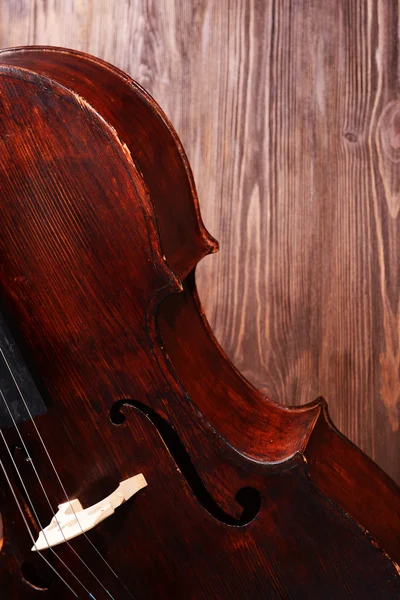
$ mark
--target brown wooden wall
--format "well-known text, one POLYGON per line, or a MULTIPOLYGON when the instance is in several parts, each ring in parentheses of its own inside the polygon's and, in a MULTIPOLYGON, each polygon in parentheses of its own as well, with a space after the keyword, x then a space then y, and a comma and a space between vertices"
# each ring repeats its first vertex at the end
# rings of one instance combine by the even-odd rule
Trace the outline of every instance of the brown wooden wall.
POLYGON ((0 47, 44 43, 88 51, 123 68, 151 92, 170 117, 182 139, 195 173, 205 223, 222 245, 219 255, 206 258, 198 269, 198 283, 205 310, 221 344, 238 368, 257 386, 281 403, 302 404, 322 394, 328 399, 333 422, 395 478, 400 481, 400 302, 400 239, 398 235, 400 200, 399 6, 392 0, 0 0, 0 47))

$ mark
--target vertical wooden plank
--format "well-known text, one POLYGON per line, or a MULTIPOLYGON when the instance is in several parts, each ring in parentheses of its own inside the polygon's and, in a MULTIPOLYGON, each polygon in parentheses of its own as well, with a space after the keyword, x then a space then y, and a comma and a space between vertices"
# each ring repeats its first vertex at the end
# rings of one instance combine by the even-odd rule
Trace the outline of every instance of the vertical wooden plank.
POLYGON ((167 112, 182 138, 195 174, 205 223, 221 243, 220 255, 206 258, 198 268, 198 283, 205 310, 219 340, 238 368, 258 387, 280 402, 300 405, 321 394, 328 398, 331 414, 338 427, 400 482, 399 385, 400 350, 399 329, 399 117, 398 4, 395 0, 143 0, 47 0, 0 0, 0 45, 49 44, 76 48, 95 54, 127 71, 151 92, 167 112))
POLYGON ((371 363, 376 375, 375 396, 376 404, 375 423, 372 427, 372 446, 377 462, 386 466, 400 480, 400 301, 399 292, 400 282, 399 259, 400 254, 399 215, 400 204, 399 193, 399 141, 400 123, 399 80, 400 67, 399 56, 399 2, 375 4, 372 0, 369 4, 370 29, 373 35, 373 46, 375 62, 372 66, 374 90, 373 105, 368 140, 370 151, 368 167, 371 175, 371 228, 373 232, 373 281, 371 287, 371 305, 373 317, 372 339, 373 351, 371 363))

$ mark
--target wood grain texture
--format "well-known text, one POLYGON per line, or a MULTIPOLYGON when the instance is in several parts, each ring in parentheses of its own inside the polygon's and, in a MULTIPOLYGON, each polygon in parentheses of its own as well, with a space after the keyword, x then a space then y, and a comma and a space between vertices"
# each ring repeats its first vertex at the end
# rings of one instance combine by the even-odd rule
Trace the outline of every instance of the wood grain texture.
POLYGON ((204 309, 220 342, 237 367, 258 387, 281 403, 302 404, 322 395, 327 398, 334 423, 399 482, 400 478, 399 391, 400 328, 399 323, 399 142, 400 120, 398 43, 399 7, 394 0, 295 1, 209 0, 113 1, 53 0, 46 2, 0 0, 0 47, 41 43, 71 47, 92 53, 126 70, 158 100, 178 131, 193 167, 204 221, 221 246, 220 254, 205 259, 198 269, 198 286, 204 309))

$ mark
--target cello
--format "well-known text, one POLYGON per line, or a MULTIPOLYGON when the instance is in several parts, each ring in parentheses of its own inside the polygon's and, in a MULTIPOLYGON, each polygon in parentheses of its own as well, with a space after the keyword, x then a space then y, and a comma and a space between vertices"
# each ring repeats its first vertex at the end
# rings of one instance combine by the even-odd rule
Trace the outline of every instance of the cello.
POLYGON ((215 339, 202 310, 195 283, 195 267, 204 256, 218 250, 218 244, 204 228, 190 166, 176 132, 156 102, 126 74, 98 59, 77 51, 48 47, 24 47, 0 51, 0 212, 0 294, 1 298, 0 375, 1 491, 0 594, 2 599, 66 599, 301 600, 390 599, 400 598, 400 490, 392 480, 332 425, 323 398, 297 409, 280 406, 258 392, 234 368, 215 339))

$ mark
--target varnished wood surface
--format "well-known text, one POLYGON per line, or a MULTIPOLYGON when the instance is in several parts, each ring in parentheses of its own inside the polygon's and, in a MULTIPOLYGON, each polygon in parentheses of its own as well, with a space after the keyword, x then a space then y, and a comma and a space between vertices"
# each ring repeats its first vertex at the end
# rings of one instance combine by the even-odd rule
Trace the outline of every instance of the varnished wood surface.
POLYGON ((399 392, 399 278, 398 261, 399 185, 398 178, 399 126, 397 32, 399 19, 396 2, 390 0, 259 2, 249 0, 129 2, 125 0, 28 2, 0 0, 0 46, 50 44, 82 49, 118 65, 146 87, 164 108, 180 135, 194 170, 203 217, 210 232, 220 241, 220 254, 205 259, 198 269, 199 294, 216 335, 235 365, 258 387, 281 403, 302 404, 321 394, 327 398, 334 423, 394 477, 400 481, 399 392))

